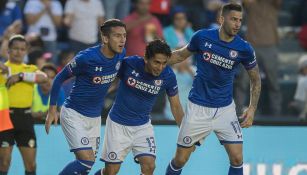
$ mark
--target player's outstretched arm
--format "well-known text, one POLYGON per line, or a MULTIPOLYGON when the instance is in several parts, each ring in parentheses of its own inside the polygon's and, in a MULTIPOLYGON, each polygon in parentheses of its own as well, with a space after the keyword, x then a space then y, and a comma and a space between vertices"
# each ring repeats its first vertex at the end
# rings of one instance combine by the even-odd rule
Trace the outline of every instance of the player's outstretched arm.
POLYGON ((187 48, 187 44, 186 46, 180 49, 178 49, 172 52, 172 55, 168 61, 168 64, 171 65, 178 63, 183 61, 192 55, 194 53, 190 52, 187 48))
POLYGON ((56 76, 53 82, 50 95, 50 103, 48 112, 45 124, 46 133, 48 134, 50 129, 50 127, 53 121, 57 124, 58 117, 57 114, 57 101, 62 83, 66 80, 73 76, 72 75, 68 69, 68 68, 66 65, 63 70, 58 74, 56 76))
POLYGON ((252 125, 254 117, 255 112, 257 108, 258 103, 261 90, 261 82, 258 65, 255 66, 255 67, 247 71, 250 79, 250 87, 251 85, 250 94, 250 103, 248 108, 243 114, 244 121, 241 123, 241 127, 246 128, 244 127, 249 127, 252 125))
POLYGON ((180 127, 182 119, 184 115, 184 114, 181 103, 180 104, 179 95, 177 92, 177 95, 169 97, 168 97, 170 104, 171 110, 175 120, 178 126, 180 127))

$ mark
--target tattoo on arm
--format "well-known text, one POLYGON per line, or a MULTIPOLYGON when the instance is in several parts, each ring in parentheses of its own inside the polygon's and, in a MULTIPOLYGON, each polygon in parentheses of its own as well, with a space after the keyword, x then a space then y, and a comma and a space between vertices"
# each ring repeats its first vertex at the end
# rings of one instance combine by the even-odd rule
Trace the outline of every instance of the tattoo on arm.
POLYGON ((259 71, 258 64, 257 66, 247 71, 250 78, 250 86, 251 84, 250 93, 250 107, 252 107, 256 110, 259 99, 260 94, 261 90, 261 81, 259 71))

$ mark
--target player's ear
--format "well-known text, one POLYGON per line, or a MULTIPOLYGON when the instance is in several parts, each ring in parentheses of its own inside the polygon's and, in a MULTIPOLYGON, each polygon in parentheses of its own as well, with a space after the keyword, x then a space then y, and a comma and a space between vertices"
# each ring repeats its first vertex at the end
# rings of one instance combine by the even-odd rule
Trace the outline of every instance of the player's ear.
POLYGON ((108 37, 105 35, 101 35, 102 41, 102 43, 108 43, 108 37))
POLYGON ((224 22, 224 20, 225 20, 223 15, 220 15, 218 19, 218 22, 221 26, 224 22))

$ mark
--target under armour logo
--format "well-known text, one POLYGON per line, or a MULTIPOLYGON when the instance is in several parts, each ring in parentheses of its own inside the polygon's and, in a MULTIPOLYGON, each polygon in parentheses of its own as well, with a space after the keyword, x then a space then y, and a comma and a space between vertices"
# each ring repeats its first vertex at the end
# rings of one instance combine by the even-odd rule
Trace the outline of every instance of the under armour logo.
POLYGON ((139 72, 138 74, 134 69, 132 72, 132 75, 135 75, 137 78, 139 76, 139 72))
POLYGON ((211 43, 207 43, 206 41, 205 46, 205 47, 209 47, 211 50, 212 44, 211 43))
POLYGON ((95 67, 95 71, 102 71, 102 67, 95 67))
POLYGON ((242 139, 242 135, 237 135, 238 139, 242 139))

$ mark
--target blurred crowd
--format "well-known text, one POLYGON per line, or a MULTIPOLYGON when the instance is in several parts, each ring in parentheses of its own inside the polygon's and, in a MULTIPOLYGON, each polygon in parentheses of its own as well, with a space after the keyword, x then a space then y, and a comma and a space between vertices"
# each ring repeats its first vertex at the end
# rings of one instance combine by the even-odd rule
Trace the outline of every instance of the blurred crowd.
MULTIPOLYGON (((267 100, 260 100, 259 115, 277 116, 292 115, 300 119, 306 119, 307 107, 307 56, 305 52, 307 48, 307 0, 295 0, 299 7, 291 18, 293 30, 289 30, 286 34, 281 36, 279 22, 284 2, 281 0, 0 0, 0 40, 1 44, 0 61, 4 62, 7 60, 8 40, 14 34, 23 34, 30 45, 27 56, 23 59, 26 64, 33 64, 46 73, 51 80, 79 51, 100 43, 99 27, 106 19, 117 18, 123 20, 127 26, 127 41, 126 45, 127 55, 143 55, 147 43, 157 38, 163 38, 173 50, 185 46, 189 41, 195 31, 204 28, 219 28, 218 16, 220 7, 225 3, 232 2, 242 3, 245 10, 244 26, 240 35, 252 44, 255 50, 264 86, 263 91, 267 100), (297 39, 302 51, 298 62, 296 79, 297 85, 294 93, 291 99, 284 100, 279 79, 279 50, 280 38, 290 35, 297 39)), ((178 81, 181 104, 186 107, 188 100, 188 95, 195 73, 195 58, 191 58, 173 67, 178 81)), ((53 82, 49 80, 47 84, 37 85, 32 109, 32 115, 39 120, 45 120, 50 90, 53 82)), ((237 107, 237 112, 239 116, 248 104, 249 83, 247 75, 243 68, 238 73, 235 84, 234 96, 237 107)), ((152 114, 152 119, 172 119, 169 104, 166 104, 165 94, 160 94, 152 114)), ((72 79, 64 83, 58 105, 62 104, 72 88, 74 80, 72 79)), ((111 93, 106 98, 103 114, 105 116, 113 101, 115 94, 111 93)))

